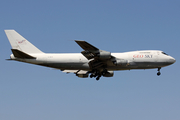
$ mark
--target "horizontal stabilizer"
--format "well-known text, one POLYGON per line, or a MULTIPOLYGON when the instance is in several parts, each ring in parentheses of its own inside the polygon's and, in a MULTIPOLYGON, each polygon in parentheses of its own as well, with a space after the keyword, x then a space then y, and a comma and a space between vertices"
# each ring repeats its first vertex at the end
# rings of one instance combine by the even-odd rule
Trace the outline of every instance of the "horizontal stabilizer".
POLYGON ((9 61, 12 60, 14 59, 12 59, 5 59, 9 61))
POLYGON ((18 58, 29 59, 36 59, 36 58, 21 51, 16 49, 11 49, 12 52, 14 56, 18 58))

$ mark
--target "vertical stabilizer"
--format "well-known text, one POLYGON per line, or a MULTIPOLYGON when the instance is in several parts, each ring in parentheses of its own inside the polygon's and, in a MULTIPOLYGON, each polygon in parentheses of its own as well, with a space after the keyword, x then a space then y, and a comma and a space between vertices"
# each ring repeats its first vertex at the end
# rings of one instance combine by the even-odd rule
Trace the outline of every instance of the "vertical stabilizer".
POLYGON ((12 49, 16 49, 26 53, 44 53, 36 47, 27 40, 22 36, 14 30, 5 30, 5 32, 7 36, 7 39, 8 37, 10 43, 12 47, 12 49))

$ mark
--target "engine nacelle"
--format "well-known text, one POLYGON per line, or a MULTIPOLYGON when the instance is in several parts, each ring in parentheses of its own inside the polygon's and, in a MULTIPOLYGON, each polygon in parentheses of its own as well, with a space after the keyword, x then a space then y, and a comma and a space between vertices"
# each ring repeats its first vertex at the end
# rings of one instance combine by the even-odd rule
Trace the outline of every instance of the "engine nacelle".
POLYGON ((97 56, 101 59, 107 59, 111 58, 111 53, 106 51, 100 50, 97 56))
POLYGON ((88 76, 88 74, 77 74, 78 77, 83 78, 87 78, 88 76))
POLYGON ((104 74, 102 75, 105 77, 113 77, 114 73, 113 71, 108 71, 104 74))
POLYGON ((126 66, 128 63, 128 61, 123 59, 116 59, 116 60, 112 62, 116 65, 126 66))

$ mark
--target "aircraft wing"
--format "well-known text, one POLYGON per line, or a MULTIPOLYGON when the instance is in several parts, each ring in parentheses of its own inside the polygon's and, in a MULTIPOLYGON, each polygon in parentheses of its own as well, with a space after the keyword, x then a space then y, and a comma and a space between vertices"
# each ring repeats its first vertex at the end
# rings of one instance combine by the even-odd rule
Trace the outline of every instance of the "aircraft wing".
POLYGON ((80 47, 86 51, 87 50, 92 51, 96 51, 100 49, 97 48, 85 41, 75 40, 75 41, 80 47))
POLYGON ((101 59, 106 58, 108 59, 112 57, 110 52, 102 50, 101 50, 97 48, 85 41, 75 40, 76 43, 83 49, 85 50, 81 52, 85 57, 89 60, 93 58, 99 59, 103 58, 101 59))

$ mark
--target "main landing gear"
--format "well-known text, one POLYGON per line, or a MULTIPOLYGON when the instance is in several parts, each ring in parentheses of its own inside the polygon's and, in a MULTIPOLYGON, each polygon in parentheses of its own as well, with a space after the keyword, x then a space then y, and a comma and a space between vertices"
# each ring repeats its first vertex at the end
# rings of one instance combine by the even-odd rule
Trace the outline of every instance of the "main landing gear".
POLYGON ((160 70, 162 68, 158 68, 158 72, 157 75, 160 76, 161 75, 160 70))
POLYGON ((101 76, 101 75, 96 73, 92 73, 90 76, 90 78, 96 77, 96 80, 99 80, 101 76))
POLYGON ((90 78, 96 77, 97 82, 98 81, 102 75, 103 72, 101 72, 97 70, 96 70, 92 72, 90 76, 90 78))

